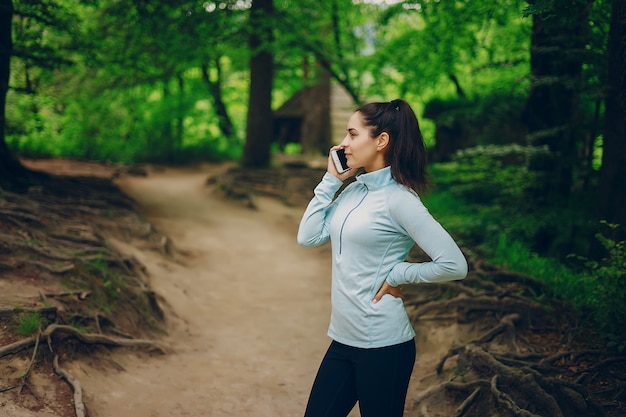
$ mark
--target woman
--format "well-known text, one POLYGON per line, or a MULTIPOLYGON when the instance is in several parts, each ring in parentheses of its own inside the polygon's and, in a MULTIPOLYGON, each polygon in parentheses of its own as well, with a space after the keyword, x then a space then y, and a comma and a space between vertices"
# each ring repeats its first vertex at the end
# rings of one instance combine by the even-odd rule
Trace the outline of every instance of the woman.
POLYGON ((349 119, 346 136, 339 146, 333 146, 330 151, 344 148, 350 170, 340 175, 329 155, 327 171, 318 185, 301 221, 298 233, 298 244, 309 247, 319 246, 330 240, 332 244, 332 310, 328 334, 332 341, 320 367, 312 388, 304 417, 346 417, 358 401, 362 417, 401 417, 415 357, 414 331, 405 310, 399 285, 438 282, 465 278, 467 271, 467 263, 460 249, 443 227, 430 215, 417 194, 426 188, 426 151, 416 116, 408 103, 400 99, 389 102, 365 104, 357 109, 349 119), (415 243, 433 260, 421 263, 408 263, 405 259, 415 243), (360 167, 365 170, 334 199, 344 180, 355 174, 360 167))

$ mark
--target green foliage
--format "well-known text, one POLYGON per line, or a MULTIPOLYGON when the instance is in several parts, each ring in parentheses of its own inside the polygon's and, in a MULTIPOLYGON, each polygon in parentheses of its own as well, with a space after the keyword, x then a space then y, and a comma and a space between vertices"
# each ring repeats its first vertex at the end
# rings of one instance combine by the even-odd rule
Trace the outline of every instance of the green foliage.
POLYGON ((243 131, 246 111, 240 104, 245 102, 247 51, 244 31, 240 30, 245 23, 244 9, 235 5, 223 11, 209 12, 208 4, 178 0, 174 2, 143 4, 127 1, 78 2, 55 0, 41 4, 17 2, 13 37, 17 52, 12 61, 12 85, 16 87, 9 94, 7 116, 7 145, 17 156, 32 157, 59 156, 132 163, 142 161, 177 163, 187 160, 213 160, 238 157, 242 144, 239 133, 243 131), (213 108, 217 82, 229 110, 233 111, 236 133, 225 139, 218 128, 218 118, 213 108), (54 68, 31 61, 18 51, 30 49, 34 38, 37 45, 49 46, 51 56, 63 58, 54 68), (209 67, 209 80, 201 79, 199 66, 209 67), (38 33, 36 39, 20 28, 31 27, 38 33), (59 17, 60 26, 46 20, 45 16, 59 17), (220 62, 219 72, 215 68, 215 62, 220 62), (23 79, 29 84, 22 89, 23 79), (24 91, 32 94, 19 95, 24 91))
MULTIPOLYGON (((37 38, 58 58, 54 72, 17 54, 12 61, 12 85, 21 86, 24 80, 34 80, 35 95, 21 96, 16 88, 10 92, 7 139, 10 149, 22 157, 62 156, 121 162, 181 162, 189 157, 213 159, 239 157, 246 118, 248 49, 246 40, 249 3, 229 1, 200 3, 184 0, 146 4, 128 1, 74 2, 67 0, 56 0, 39 5, 19 2, 17 9, 25 16, 57 16, 58 26, 44 20, 27 20, 38 35, 34 38, 14 32, 16 50, 29 49, 37 38), (221 89, 225 106, 236 130, 235 138, 223 138, 215 108, 215 85, 221 89), (208 64, 211 86, 201 79, 198 68, 208 64)), ((480 2, 419 2, 420 7, 385 6, 345 0, 330 2, 303 0, 297 3, 276 1, 276 41, 271 47, 276 56, 275 106, 310 81, 317 65, 325 68, 356 97, 403 96, 419 107, 427 98, 454 91, 446 76, 455 74, 468 94, 495 89, 524 88, 521 80, 527 73, 528 22, 521 19, 517 0, 500 0, 484 4, 480 2)), ((424 122, 426 134, 434 128, 424 122)))
MULTIPOLYGON (((87 299, 87 308, 91 311, 96 311, 111 316, 118 314, 126 318, 130 318, 137 324, 136 320, 140 320, 149 328, 157 330, 158 326, 149 298, 144 289, 140 278, 132 275, 128 275, 130 271, 125 267, 110 259, 105 255, 88 260, 77 261, 75 270, 67 278, 65 284, 71 288, 79 288, 87 291, 91 294, 87 299)), ((85 326, 79 316, 70 318, 73 326, 80 328, 85 326)))
POLYGON ((469 202, 481 205, 487 205, 507 203, 514 201, 519 202, 524 199, 525 191, 536 179, 535 174, 529 172, 524 164, 528 156, 536 153, 545 152, 543 149, 512 144, 513 145, 490 145, 471 148, 458 151, 453 162, 446 164, 440 164, 435 167, 438 182, 440 181, 453 192, 469 202))
MULTIPOLYGON (((561 299, 571 305, 582 317, 584 325, 594 328, 606 339, 608 348, 626 350, 626 339, 623 332, 626 320, 622 312, 626 299, 626 243, 599 233, 595 235, 607 255, 601 258, 569 254, 590 254, 594 246, 587 239, 594 224, 591 204, 576 196, 572 204, 536 207, 528 203, 526 190, 533 187, 533 181, 540 181, 519 165, 502 165, 502 160, 514 155, 525 155, 526 150, 513 147, 488 147, 464 151, 455 162, 431 165, 430 171, 437 188, 423 198, 427 207, 455 236, 461 244, 475 248, 492 262, 506 269, 528 275, 545 283, 550 297, 561 299)), ((613 232, 618 226, 607 225, 613 232)))
POLYGON ((496 247, 500 233, 506 234, 511 241, 518 241, 526 247, 542 255, 563 259, 570 253, 588 253, 590 247, 589 236, 593 226, 593 201, 576 195, 570 201, 559 201, 557 205, 539 204, 532 194, 536 184, 542 182, 542 176, 526 168, 524 160, 537 152, 543 152, 540 149, 515 145, 478 147, 459 152, 454 162, 437 164, 431 167, 431 174, 439 192, 445 192, 460 200, 456 206, 469 205, 462 211, 474 214, 461 226, 466 239, 473 244, 496 247))
POLYGON ((585 302, 580 298, 580 294, 587 292, 590 288, 584 280, 585 274, 576 271, 558 259, 542 256, 532 251, 522 242, 511 239, 504 233, 497 233, 488 254, 493 262, 507 269, 528 275, 543 282, 550 293, 546 294, 553 298, 566 300, 574 307, 580 310, 585 307, 585 302))
POLYGON ((127 289, 125 280, 121 276, 119 272, 114 269, 109 268, 107 261, 102 258, 96 258, 84 264, 84 273, 92 278, 97 280, 97 285, 91 289, 96 291, 96 298, 100 305, 103 310, 111 311, 111 307, 108 305, 118 299, 121 293, 127 289))
MULTIPOLYGON (((582 263, 583 267, 565 263, 559 259, 542 256, 530 251, 527 246, 519 241, 513 241, 505 233, 498 234, 497 244, 490 253, 494 262, 508 269, 523 273, 538 279, 547 285, 551 297, 562 299, 575 308, 580 315, 583 325, 593 329, 606 340, 606 347, 622 352, 626 351, 626 336, 623 331, 626 324, 626 317, 623 313, 623 307, 626 303, 626 241, 617 241, 600 233, 596 233, 596 238, 607 254, 599 260, 579 255, 569 255, 569 257, 582 263)), ((618 226, 601 222, 614 231, 618 226)))
POLYGON ((521 12, 524 2, 516 0, 497 0, 488 2, 443 2, 417 1, 413 8, 404 3, 388 8, 374 24, 376 35, 375 52, 367 59, 369 71, 380 74, 379 83, 372 84, 373 91, 382 91, 392 85, 396 88, 396 95, 405 96, 416 93, 423 101, 435 96, 447 96, 446 85, 454 95, 453 85, 449 80, 450 75, 455 75, 467 96, 483 93, 487 90, 520 88, 524 83, 519 82, 528 74, 528 53, 530 38, 530 19, 522 19, 521 12))
POLYGON ((24 312, 18 314, 16 321, 16 333, 22 336, 29 336, 36 333, 41 327, 42 320, 38 312, 24 312))
MULTIPOLYGON (((590 324, 597 329, 607 338, 609 347, 617 349, 622 352, 626 351, 626 336, 623 330, 626 326, 626 316, 622 313, 626 302, 626 241, 617 241, 612 237, 608 237, 601 233, 597 233, 596 238, 605 251, 605 256, 599 260, 592 259, 581 256, 574 256, 581 261, 587 269, 587 274, 583 283, 587 290, 579 293, 577 298, 581 299, 581 303, 591 311, 590 324)), ((620 225, 610 224, 604 221, 601 223, 608 227, 609 231, 614 233, 620 225)))

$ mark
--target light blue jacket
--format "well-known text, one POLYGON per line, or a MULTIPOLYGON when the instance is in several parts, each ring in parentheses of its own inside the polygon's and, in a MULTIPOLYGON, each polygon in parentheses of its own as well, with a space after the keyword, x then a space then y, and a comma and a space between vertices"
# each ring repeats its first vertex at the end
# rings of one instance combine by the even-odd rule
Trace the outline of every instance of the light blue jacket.
POLYGON ((333 202, 334 196, 343 182, 327 172, 318 185, 301 221, 297 238, 300 245, 311 247, 322 245, 330 239, 332 250, 332 280, 331 299, 332 309, 328 336, 340 343, 361 348, 374 348, 394 345, 412 339, 415 334, 402 300, 387 294, 375 305, 372 300, 385 280, 392 286, 411 283, 441 282, 464 278, 467 273, 467 262, 460 249, 443 227, 431 216, 416 193, 392 179, 390 167, 359 175, 354 182, 347 186, 333 202), (431 258, 431 262, 415 263, 406 262, 407 255, 415 243, 431 258))

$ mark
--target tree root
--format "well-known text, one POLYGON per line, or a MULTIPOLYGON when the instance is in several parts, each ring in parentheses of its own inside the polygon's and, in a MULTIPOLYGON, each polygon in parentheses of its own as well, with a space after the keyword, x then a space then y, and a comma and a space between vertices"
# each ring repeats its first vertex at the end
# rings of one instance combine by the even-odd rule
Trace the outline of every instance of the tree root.
POLYGON ((463 383, 452 381, 447 381, 429 388, 413 400, 412 406, 415 410, 432 397, 452 391, 456 392, 455 399, 460 394, 467 395, 455 411, 455 416, 474 415, 490 415, 494 413, 486 411, 491 406, 502 416, 545 417, 592 416, 600 417, 605 415, 600 406, 591 399, 582 386, 561 378, 548 377, 533 369, 528 365, 511 367, 501 362, 492 354, 476 344, 469 344, 451 349, 437 367, 437 372, 441 374, 445 360, 459 354, 458 364, 465 369, 465 374, 471 369, 478 379, 463 383), (475 408, 473 415, 469 410, 475 408), (479 414, 475 410, 482 410, 479 414))
MULTIPOLYGON (((113 337, 101 334, 82 333, 75 328, 70 326, 55 324, 51 324, 43 331, 38 332, 36 335, 18 341, 5 346, 0 347, 0 358, 29 348, 34 345, 34 347, 28 367, 21 378, 21 383, 0 389, 0 393, 18 388, 19 392, 25 387, 29 388, 32 394, 42 402, 28 384, 27 380, 35 360, 39 345, 40 339, 46 339, 52 352, 52 337, 58 335, 65 335, 76 339, 83 343, 91 345, 95 344, 118 347, 137 347, 165 353, 165 349, 157 343, 149 340, 139 339, 133 339, 113 337)), ((85 406, 82 399, 82 390, 80 382, 68 372, 59 366, 58 359, 59 355, 55 353, 53 361, 53 369, 55 373, 67 381, 73 391, 73 403, 77 417, 85 417, 85 406)))
MULTIPOLYGON (((30 374, 42 352, 42 343, 47 343, 50 351, 71 348, 78 344, 136 348, 165 353, 164 348, 154 341, 141 338, 141 334, 162 334, 165 315, 159 304, 160 299, 149 286, 148 272, 138 260, 121 252, 110 242, 111 238, 137 247, 153 245, 153 249, 167 255, 174 255, 178 253, 171 240, 138 214, 133 202, 109 178, 71 177, 51 176, 20 194, 3 190, 0 196, 0 274, 17 287, 24 279, 26 294, 34 292, 29 301, 7 301, 7 305, 0 306, 0 322, 30 324, 23 320, 34 314, 45 329, 30 338, 11 334, 12 326, 4 326, 2 336, 13 342, 0 347, 0 359, 15 354, 25 355, 32 348, 32 355, 27 370, 6 388, 0 387, 0 391, 28 388, 36 399, 34 379, 30 374), (83 333, 66 324, 71 322, 92 327, 95 333, 83 333), (13 304, 23 304, 28 307, 7 308, 13 304), (102 315, 103 310, 110 313, 111 319, 102 315)), ((78 400, 79 386, 59 365, 55 357, 55 371, 67 380, 74 389, 76 413, 81 416, 82 400, 78 400)))
POLYGON ((81 342, 87 344, 96 344, 115 347, 131 347, 146 348, 150 350, 155 350, 161 353, 165 353, 165 349, 156 342, 144 339, 131 339, 118 337, 114 337, 101 334, 87 333, 82 333, 75 328, 67 325, 51 324, 42 332, 30 337, 22 339, 7 345, 0 347, 0 358, 10 354, 13 354, 29 348, 35 344, 39 337, 45 337, 49 342, 53 335, 64 334, 75 338, 81 342))
POLYGON ((53 361, 53 371, 61 377, 66 380, 71 387, 73 391, 73 400, 76 416, 77 417, 85 417, 85 406, 82 399, 82 387, 79 381, 73 376, 68 372, 59 366, 58 361, 58 355, 55 355, 53 361))
MULTIPOLYGON (((582 381, 595 379, 594 373, 607 372, 610 367, 626 362, 626 357, 612 357, 605 351, 577 351, 538 353, 532 342, 522 337, 518 328, 528 327, 543 328, 549 335, 558 334, 564 323, 571 323, 571 314, 557 302, 544 305, 534 299, 535 294, 543 294, 542 286, 530 278, 521 275, 506 273, 501 274, 485 265, 480 265, 481 269, 475 270, 463 281, 425 286, 416 286, 405 291, 407 311, 415 326, 426 320, 455 320, 459 323, 471 323, 481 320, 492 325, 473 339, 451 347, 435 366, 436 373, 442 378, 452 378, 423 390, 408 403, 415 416, 428 416, 428 409, 436 408, 440 414, 442 404, 446 404, 446 415, 458 417, 483 417, 489 415, 504 417, 606 417, 597 395, 592 397, 582 381), (446 363, 453 357, 458 358, 452 369, 444 370, 446 363), (603 358, 595 361, 585 360, 584 355, 603 358), (578 365, 569 369, 572 361, 578 365)), ((613 379, 614 383, 605 393, 614 397, 620 396, 625 385, 613 379)))
POLYGON ((22 388, 27 385, 27 379, 29 375, 36 357, 37 351, 39 345, 40 339, 40 334, 38 333, 36 337, 35 344, 31 358, 27 369, 24 373, 22 377, 21 385, 19 389, 18 393, 21 392, 22 388))

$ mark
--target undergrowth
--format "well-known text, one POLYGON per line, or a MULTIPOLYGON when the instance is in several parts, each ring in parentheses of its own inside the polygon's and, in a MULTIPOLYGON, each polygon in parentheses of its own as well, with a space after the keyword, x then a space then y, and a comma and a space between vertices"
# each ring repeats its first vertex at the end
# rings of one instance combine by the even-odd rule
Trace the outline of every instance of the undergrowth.
POLYGON ((15 327, 15 333, 22 336, 29 336, 35 334, 41 327, 42 323, 42 319, 38 312, 21 312, 23 313, 18 313, 15 319, 16 320, 15 327))
POLYGON ((491 263, 510 271, 528 275, 544 283, 549 297, 563 300, 577 312, 582 325, 597 332, 608 348, 626 352, 626 335, 623 331, 626 323, 623 307, 626 302, 626 243, 616 239, 613 233, 619 226, 591 220, 593 217, 585 207, 571 208, 566 204, 534 206, 525 192, 536 179, 520 164, 504 164, 503 153, 478 152, 469 157, 461 157, 450 163, 431 165, 431 172, 436 188, 424 198, 426 205, 433 214, 455 237, 461 246, 475 249, 491 263), (604 253, 590 257, 590 249, 596 241, 604 253))

